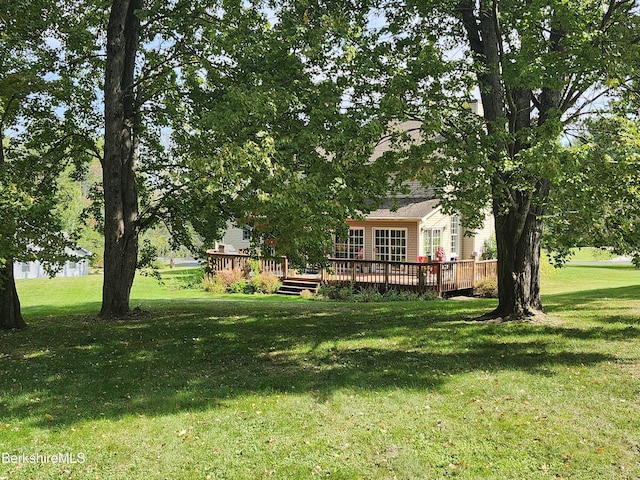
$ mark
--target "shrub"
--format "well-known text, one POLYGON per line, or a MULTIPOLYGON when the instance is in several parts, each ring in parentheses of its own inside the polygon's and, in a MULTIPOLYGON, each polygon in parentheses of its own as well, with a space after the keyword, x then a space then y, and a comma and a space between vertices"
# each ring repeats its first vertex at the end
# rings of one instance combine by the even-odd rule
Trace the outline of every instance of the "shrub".
POLYGON ((202 287, 206 292, 218 294, 227 293, 227 287, 218 277, 210 276, 205 276, 201 283, 202 287))
POLYGON ((381 301, 383 298, 383 296, 375 286, 369 287, 363 287, 357 292, 353 295, 353 300, 357 302, 372 302, 381 301))
POLYGON ((498 287, 496 278, 486 278, 478 282, 477 282, 474 288, 474 295, 478 296, 482 298, 498 298, 498 287))
POLYGON ((419 298, 424 301, 426 301, 441 300, 440 296, 435 292, 431 291, 427 291, 422 294, 421 294, 419 298))
POLYGON ((281 283, 277 275, 269 273, 258 273, 253 276, 251 282, 256 293, 272 294, 276 292, 280 287, 281 283))
POLYGON ((319 292, 321 296, 334 300, 342 301, 351 300, 353 296, 353 287, 349 285, 345 286, 322 284, 319 292))
POLYGON ((245 279, 241 279, 232 284, 228 288, 229 293, 236 293, 251 294, 255 292, 253 284, 245 279))
MULTIPOLYGON (((389 293, 389 299, 387 300, 387 292, 385 292, 384 299, 385 301, 416 301, 422 298, 420 294, 416 292, 408 291, 405 290, 401 291, 390 290, 389 293)), ((423 295, 429 294, 428 292, 423 295)))
POLYGON ((300 297, 307 300, 314 298, 314 294, 309 290, 307 289, 300 291, 300 297))
POLYGON ((322 298, 340 301, 367 302, 413 301, 422 300, 429 301, 439 299, 439 296, 435 292, 428 291, 421 294, 416 292, 388 289, 382 294, 376 286, 363 287, 354 292, 353 286, 341 286, 322 284, 317 295, 322 298))
POLYGON ((233 285, 243 279, 243 272, 240 268, 236 268, 232 270, 221 270, 216 272, 215 277, 221 281, 225 286, 228 289, 233 285))
POLYGON ((179 287, 186 289, 199 289, 207 278, 209 276, 205 274, 204 268, 200 268, 193 273, 182 278, 179 282, 179 287))
POLYGON ((486 260, 493 259, 497 258, 497 246, 495 233, 489 238, 484 241, 484 251, 481 256, 481 260, 486 260))

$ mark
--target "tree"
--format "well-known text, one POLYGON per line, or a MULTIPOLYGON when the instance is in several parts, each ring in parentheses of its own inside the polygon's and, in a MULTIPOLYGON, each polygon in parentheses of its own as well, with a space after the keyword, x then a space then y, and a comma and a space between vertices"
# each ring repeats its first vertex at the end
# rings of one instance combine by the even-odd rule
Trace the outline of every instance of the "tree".
POLYGON ((136 57, 140 40, 140 21, 135 12, 143 7, 141 0, 115 0, 111 6, 106 38, 106 70, 104 86, 105 126, 103 169, 104 215, 104 234, 105 238, 103 300, 101 316, 121 315, 129 311, 130 290, 133 283, 137 261, 139 227, 138 222, 138 195, 136 183, 136 165, 140 125, 135 86, 136 57))
POLYGON ((336 31, 350 26, 339 8, 316 18, 295 2, 269 10, 265 2, 148 2, 120 0, 111 5, 106 41, 104 192, 105 232, 105 275, 101 317, 121 316, 128 312, 130 291, 135 273, 140 232, 163 221, 175 243, 197 248, 196 237, 204 246, 218 238, 227 221, 234 218, 253 226, 256 240, 275 247, 278 253, 296 254, 300 261, 326 253, 332 229, 350 213, 366 209, 374 192, 386 192, 387 177, 381 165, 364 165, 371 152, 371 139, 381 134, 380 121, 363 130, 361 118, 341 111, 345 91, 344 74, 340 69, 347 54, 336 31))
POLYGON ((570 255, 569 246, 593 246, 610 249, 620 255, 632 255, 634 264, 640 268, 640 168, 640 130, 636 119, 619 116, 611 116, 588 122, 588 131, 571 155, 566 156, 567 175, 560 179, 558 187, 552 194, 552 204, 556 207, 550 213, 545 230, 545 244, 555 255, 556 262, 561 263, 570 255))
POLYGON ((552 191, 571 173, 563 159, 571 153, 560 139, 581 116, 605 108, 607 95, 613 95, 637 73, 639 18, 638 3, 632 0, 578 1, 461 0, 440 2, 382 2, 383 25, 375 29, 374 47, 362 47, 362 53, 377 52, 378 63, 370 81, 380 85, 380 108, 392 110, 399 119, 414 118, 422 121, 423 144, 404 149, 407 175, 415 175, 436 188, 445 209, 462 212, 469 227, 476 226, 482 208, 490 206, 495 218, 498 261, 499 305, 488 317, 511 319, 531 317, 543 311, 540 296, 540 253, 544 219, 551 212, 552 191), (481 117, 471 113, 468 102, 475 90, 480 95, 485 114, 481 117))
POLYGON ((23 328, 27 325, 22 317, 13 272, 13 261, 27 262, 38 258, 51 271, 55 271, 57 263, 65 259, 64 249, 72 243, 61 233, 58 219, 55 214, 57 183, 57 174, 71 162, 70 126, 68 121, 57 114, 56 108, 60 107, 65 90, 62 82, 52 74, 59 59, 53 46, 56 40, 54 27, 58 21, 56 10, 46 1, 36 2, 3 2, 0 11, 0 48, 3 53, 0 60, 0 212, 0 329, 23 328))
POLYGON ((365 17, 357 10, 347 12, 338 4, 315 8, 304 2, 277 2, 277 21, 270 22, 275 12, 239 8, 225 13, 235 20, 217 39, 198 53, 203 60, 183 72, 186 84, 198 87, 187 89, 182 97, 190 114, 190 121, 174 131, 174 157, 180 160, 180 185, 190 183, 190 191, 204 193, 198 209, 222 220, 233 219, 242 226, 250 227, 253 242, 263 255, 286 255, 292 264, 322 263, 332 250, 332 234, 346 230, 346 219, 360 215, 375 207, 377 200, 386 196, 394 179, 389 175, 397 166, 386 158, 370 161, 375 143, 383 135, 387 120, 380 111, 374 119, 361 105, 372 90, 364 87, 354 89, 350 69, 351 45, 344 39, 356 34, 365 17), (226 58, 220 58, 219 51, 225 52, 226 58))

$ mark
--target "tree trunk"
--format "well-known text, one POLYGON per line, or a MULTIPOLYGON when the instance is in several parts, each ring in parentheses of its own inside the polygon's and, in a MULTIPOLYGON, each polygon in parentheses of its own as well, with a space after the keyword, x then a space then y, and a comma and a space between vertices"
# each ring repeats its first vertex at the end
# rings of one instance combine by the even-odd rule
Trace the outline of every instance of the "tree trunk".
MULTIPOLYGON (((533 173, 513 177, 513 172, 503 167, 505 157, 516 161, 521 152, 531 147, 521 132, 530 132, 532 127, 531 90, 507 84, 502 75, 502 43, 497 2, 477 3, 471 0, 461 0, 458 9, 475 62, 479 65, 477 77, 484 109, 487 132, 495 141, 494 150, 489 160, 495 170, 492 182, 493 210, 495 219, 498 260, 498 308, 482 318, 523 319, 543 313, 540 291, 540 257, 544 209, 549 197, 550 182, 533 173)), ((561 89, 545 89, 541 97, 537 127, 543 126, 548 119, 558 114, 561 97, 561 89)), ((551 37, 553 48, 557 50, 561 48, 562 31, 553 30, 551 37)))
MULTIPOLYGON (((18 295, 17 293, 13 271, 13 258, 0 259, 5 262, 4 268, 0 263, 0 330, 15 329, 23 329, 27 326, 21 314, 21 309, 18 295)), ((4 123, 0 120, 0 172, 6 168, 5 159, 4 148, 2 144, 4 137, 4 123)))
MULTIPOLYGON (((540 258, 543 220, 542 222, 543 206, 525 208, 532 198, 521 200, 521 208, 504 212, 499 202, 494 202, 494 210, 498 256, 498 307, 484 318, 500 318, 506 320, 513 320, 529 318, 544 313, 540 295, 540 258)), ((537 191, 528 195, 535 197, 535 201, 543 204, 549 193, 549 182, 540 180, 537 191)))
POLYGON ((8 259, 0 275, 0 329, 6 330, 9 329, 25 329, 27 326, 21 314, 19 298, 17 293, 13 271, 13 263, 11 259, 8 259))
POLYGON ((103 296, 100 317, 117 317, 129 313, 130 293, 136 270, 138 250, 138 203, 135 173, 135 164, 138 144, 137 133, 138 115, 134 89, 135 61, 139 43, 140 23, 134 12, 142 7, 142 0, 115 0, 111 9, 107 34, 107 51, 105 85, 105 149, 103 169, 103 181, 105 212, 104 234, 105 238, 103 296))

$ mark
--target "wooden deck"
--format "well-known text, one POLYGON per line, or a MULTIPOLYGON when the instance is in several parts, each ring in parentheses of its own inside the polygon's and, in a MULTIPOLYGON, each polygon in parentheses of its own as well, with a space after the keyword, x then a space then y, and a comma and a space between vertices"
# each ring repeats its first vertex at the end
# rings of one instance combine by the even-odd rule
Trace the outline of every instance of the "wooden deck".
MULTIPOLYGON (((446 293, 473 289, 475 283, 485 278, 497 277, 497 260, 491 260, 476 262, 471 260, 423 263, 413 262, 392 262, 329 258, 329 266, 315 273, 295 272, 289 270, 287 259, 283 257, 274 259, 258 259, 258 271, 272 273, 283 279, 292 278, 319 278, 323 283, 338 284, 352 284, 356 286, 376 286, 382 291, 390 289, 407 290, 422 293, 430 291, 441 295, 446 293)), ((251 270, 250 256, 243 254, 230 254, 209 250, 208 255, 208 266, 212 273, 223 270, 238 269, 248 272, 251 270)))

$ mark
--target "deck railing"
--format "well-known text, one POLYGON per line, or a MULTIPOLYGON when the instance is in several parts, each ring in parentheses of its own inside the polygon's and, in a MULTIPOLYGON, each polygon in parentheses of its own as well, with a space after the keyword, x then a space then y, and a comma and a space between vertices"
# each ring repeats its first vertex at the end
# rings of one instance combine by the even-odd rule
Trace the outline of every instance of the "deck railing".
MULTIPOLYGON (((339 283, 366 286, 374 285, 383 290, 393 289, 408 290, 420 293, 430 291, 440 294, 455 291, 472 289, 477 281, 491 277, 497 277, 497 260, 492 260, 477 262, 470 260, 425 263, 417 262, 400 262, 330 258, 326 267, 314 273, 297 273, 289 271, 287 259, 282 257, 274 259, 258 259, 258 271, 272 273, 284 279, 299 276, 315 276, 327 283, 339 283)), ((208 263, 210 271, 214 273, 221 270, 238 269, 249 272, 251 268, 249 255, 241 254, 222 253, 208 250, 208 263)))
MULTIPOLYGON (((251 271, 251 264, 252 256, 245 254, 239 254, 223 253, 210 250, 207 251, 208 257, 208 265, 209 271, 214 273, 223 270, 233 270, 238 269, 247 272, 251 271)), ((286 257, 278 258, 261 258, 257 259, 257 267, 260 272, 269 273, 276 275, 281 278, 286 279, 288 272, 288 262, 286 257)))
POLYGON ((392 288, 420 292, 432 291, 439 294, 452 291, 472 289, 474 285, 474 260, 422 263, 333 259, 329 259, 330 267, 323 272, 323 280, 332 283, 352 283, 359 286, 364 285, 374 285, 383 290, 392 289, 392 288))

